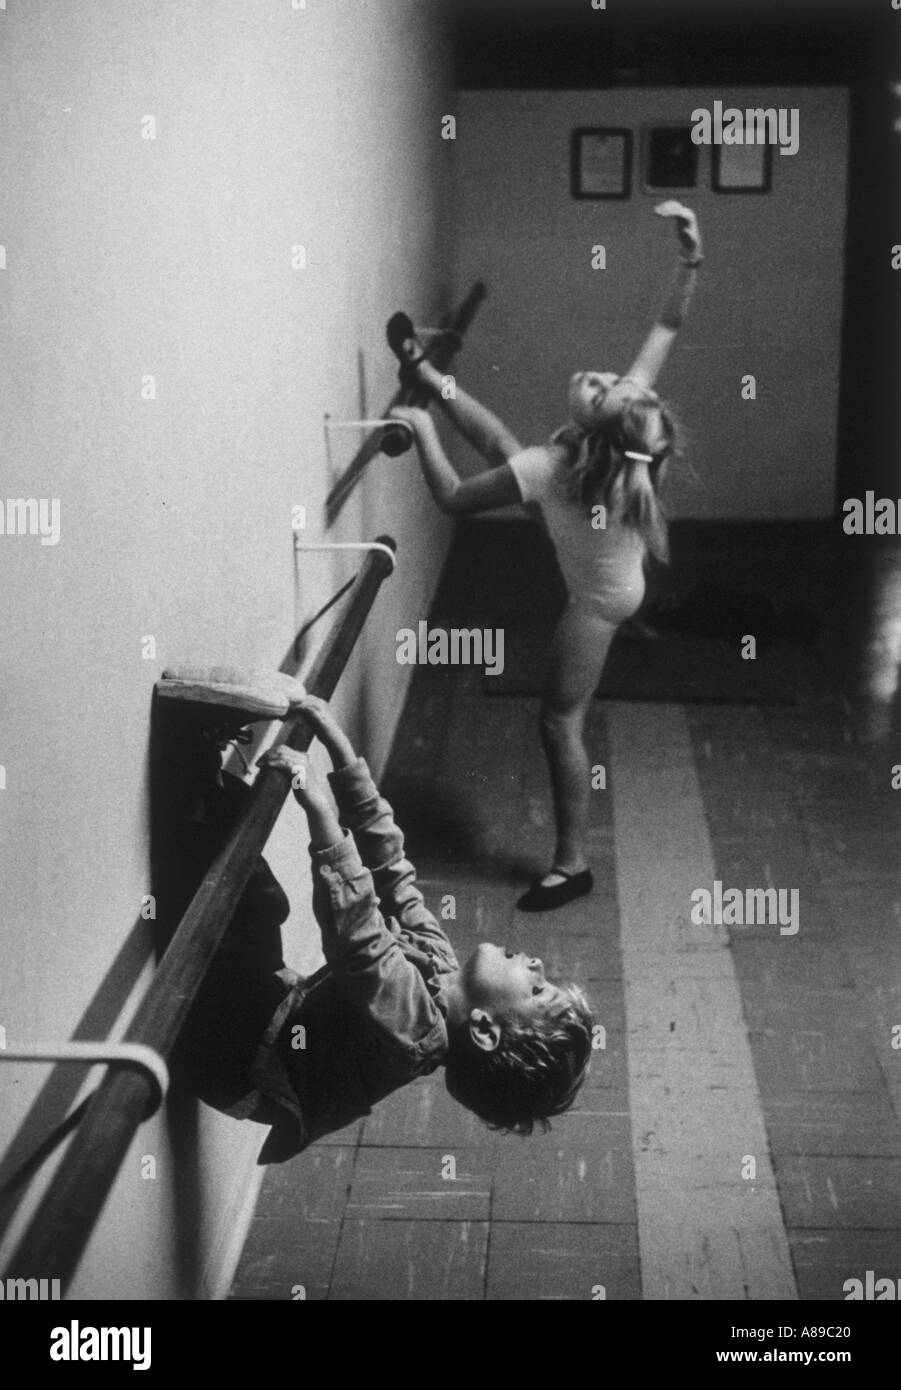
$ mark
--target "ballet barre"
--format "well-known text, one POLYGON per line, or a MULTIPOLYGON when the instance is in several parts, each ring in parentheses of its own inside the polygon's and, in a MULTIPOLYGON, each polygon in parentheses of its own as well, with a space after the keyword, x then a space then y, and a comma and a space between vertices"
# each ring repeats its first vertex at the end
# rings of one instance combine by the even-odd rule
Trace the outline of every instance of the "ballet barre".
MULTIPOLYGON (((405 452, 412 439, 412 433, 403 421, 389 420, 386 430, 373 429, 330 490, 326 500, 326 524, 331 525, 336 519, 369 463, 381 452, 395 458, 405 452)), ((426 355, 439 372, 446 369, 462 342, 487 292, 484 282, 477 281, 457 311, 440 328, 416 330, 426 336, 437 340, 434 349, 426 347, 426 355)), ((429 398, 422 388, 402 387, 391 402, 391 406, 400 405, 428 406, 429 398)))
MULTIPOLYGON (((389 559, 392 574, 396 566, 396 558, 394 550, 382 542, 304 542, 295 531, 294 536, 295 562, 295 595, 299 594, 299 567, 297 562, 301 552, 365 552, 380 551, 389 559)), ((356 581, 352 578, 340 587, 317 612, 297 629, 293 645, 294 663, 300 663, 303 639, 315 625, 343 596, 356 581)), ((295 622, 299 621, 297 607, 295 607, 295 622)))
POLYGON ((405 421, 386 418, 343 421, 335 421, 327 412, 324 418, 325 442, 329 476, 333 476, 334 470, 330 434, 331 430, 342 430, 359 429, 373 430, 380 429, 384 431, 375 452, 384 452, 390 457, 398 457, 410 447, 414 438, 414 432, 411 426, 405 421))

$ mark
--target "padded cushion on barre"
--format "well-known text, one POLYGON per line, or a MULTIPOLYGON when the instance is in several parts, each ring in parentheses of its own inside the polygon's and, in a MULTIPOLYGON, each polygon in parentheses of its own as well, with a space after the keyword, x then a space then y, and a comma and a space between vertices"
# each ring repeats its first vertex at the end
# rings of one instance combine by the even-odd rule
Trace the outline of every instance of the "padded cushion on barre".
POLYGON ((303 683, 294 677, 271 669, 230 666, 216 666, 210 667, 180 666, 167 668, 156 685, 157 693, 162 697, 238 711, 258 719, 282 717, 287 714, 290 704, 302 698, 307 693, 303 683))

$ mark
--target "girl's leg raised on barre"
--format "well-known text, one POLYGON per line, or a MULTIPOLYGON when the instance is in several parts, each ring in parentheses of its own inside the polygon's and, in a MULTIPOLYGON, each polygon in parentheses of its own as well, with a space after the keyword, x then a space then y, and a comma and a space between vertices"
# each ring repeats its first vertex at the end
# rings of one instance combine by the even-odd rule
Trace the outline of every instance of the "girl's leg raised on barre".
MULTIPOLYGON (((552 867, 570 875, 586 870, 585 835, 591 794, 590 763, 584 740, 584 727, 590 703, 599 682, 617 625, 569 604, 558 625, 552 646, 550 671, 543 698, 540 717, 540 731, 549 766, 557 835, 552 867)), ((554 883, 553 875, 547 875, 548 883, 554 883)))

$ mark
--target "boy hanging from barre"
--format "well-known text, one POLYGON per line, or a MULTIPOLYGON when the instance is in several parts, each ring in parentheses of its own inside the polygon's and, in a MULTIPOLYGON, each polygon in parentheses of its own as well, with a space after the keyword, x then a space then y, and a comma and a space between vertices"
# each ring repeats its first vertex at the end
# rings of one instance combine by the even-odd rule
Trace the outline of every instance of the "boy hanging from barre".
MULTIPOLYGON (((287 899, 262 858, 243 896, 180 1039, 178 1057, 198 1095, 221 1110, 273 1126, 258 1161, 283 1162, 324 1136, 369 1113, 374 1104, 410 1081, 444 1066, 449 1093, 491 1127, 525 1135, 571 1107, 589 1066, 593 1017, 580 988, 548 982, 540 960, 485 942, 461 966, 447 937, 422 898, 392 811, 325 702, 298 690, 295 683, 280 714, 302 712, 331 757, 330 796, 306 756, 281 744, 260 760, 287 777, 309 824, 314 909, 327 966, 305 981, 283 965, 279 927, 288 915, 287 899)), ((211 683, 197 704, 195 686, 164 676, 157 690, 188 719, 196 749, 207 743, 206 784, 180 808, 177 840, 185 899, 249 795, 247 784, 220 772, 220 743, 261 712, 249 683, 231 680, 224 695, 211 683)))

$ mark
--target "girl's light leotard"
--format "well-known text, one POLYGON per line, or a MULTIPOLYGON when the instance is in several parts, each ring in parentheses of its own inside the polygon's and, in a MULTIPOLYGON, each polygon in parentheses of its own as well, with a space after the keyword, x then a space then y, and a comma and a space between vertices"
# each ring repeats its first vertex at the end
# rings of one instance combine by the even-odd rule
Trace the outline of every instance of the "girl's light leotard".
POLYGON ((554 544, 558 562, 569 592, 571 603, 616 624, 635 614, 645 594, 644 560, 645 546, 640 534, 607 512, 605 528, 592 526, 592 512, 568 496, 567 479, 569 466, 566 448, 552 443, 524 449, 509 460, 524 503, 537 503, 554 544))

